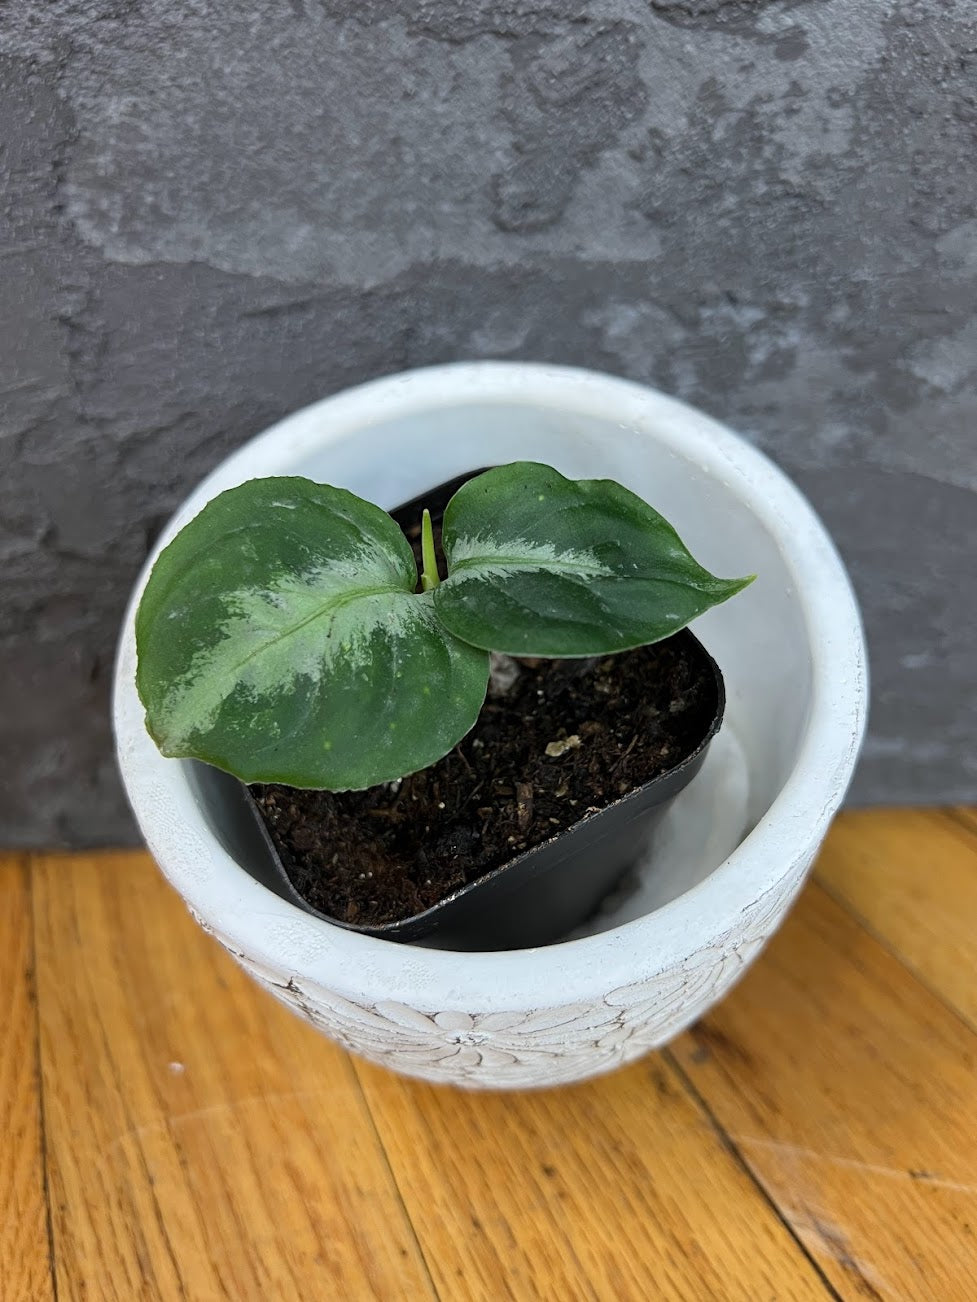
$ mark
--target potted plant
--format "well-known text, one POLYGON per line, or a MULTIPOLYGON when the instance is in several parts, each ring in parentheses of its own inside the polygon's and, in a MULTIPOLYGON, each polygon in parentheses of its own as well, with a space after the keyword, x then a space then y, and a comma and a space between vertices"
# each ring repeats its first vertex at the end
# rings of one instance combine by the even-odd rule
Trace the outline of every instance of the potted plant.
POLYGON ((414 550, 394 516, 411 521, 410 505, 391 515, 346 490, 294 476, 255 479, 219 494, 163 549, 152 570, 136 613, 137 683, 150 731, 165 756, 201 759, 258 787, 253 805, 272 863, 290 896, 321 917, 378 936, 496 950, 554 941, 585 920, 629 866, 649 822, 696 775, 722 716, 723 688, 718 668, 685 626, 753 581, 718 579, 697 563, 659 512, 613 480, 569 480, 549 466, 520 461, 433 490, 439 528, 423 506, 414 550))
POLYGON ((669 1038, 724 992, 778 924, 800 884, 850 777, 864 722, 864 653, 857 611, 839 559, 808 504, 770 463, 715 422, 648 389, 604 376, 552 367, 480 363, 428 370, 375 382, 298 413, 231 456, 191 497, 163 536, 133 596, 119 653, 114 706, 120 763, 134 809, 154 855, 201 922, 269 989, 349 1047, 406 1072, 458 1084, 495 1087, 554 1084, 608 1069, 669 1038), (257 478, 301 476, 392 507, 451 477, 529 457, 573 478, 611 478, 663 506, 696 557, 717 572, 761 575, 748 591, 696 621, 696 631, 724 668, 728 719, 698 778, 676 802, 656 835, 654 870, 619 914, 608 913, 580 938, 535 948, 462 953, 442 947, 435 936, 420 944, 402 944, 331 924, 297 906, 255 850, 235 794, 240 784, 193 760, 163 759, 146 731, 136 684, 136 611, 158 553, 221 492, 257 478))

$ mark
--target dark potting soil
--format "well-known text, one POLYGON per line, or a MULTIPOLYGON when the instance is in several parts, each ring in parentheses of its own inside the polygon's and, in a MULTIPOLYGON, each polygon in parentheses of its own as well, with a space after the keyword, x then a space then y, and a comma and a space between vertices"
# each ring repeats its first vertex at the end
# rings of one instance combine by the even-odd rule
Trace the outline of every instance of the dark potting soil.
POLYGON ((455 749, 431 767, 396 782, 358 792, 329 793, 267 784, 251 788, 294 887, 313 907, 344 922, 372 926, 412 916, 676 765, 699 746, 717 706, 713 674, 689 649, 696 645, 680 635, 653 646, 592 661, 565 660, 520 664, 518 676, 505 695, 487 698, 475 727, 455 749))
MULTIPOLYGON (((690 635, 682 633, 656 645, 594 660, 512 661, 503 657, 475 727, 446 757, 419 773, 365 791, 333 793, 268 784, 250 788, 295 890, 315 909, 357 926, 375 926, 413 916, 680 763, 700 745, 712 721, 717 703, 714 673, 704 652, 690 635)), ((440 515, 452 493, 467 476, 393 513, 419 555, 420 514, 423 504, 431 506, 438 548, 440 515)))

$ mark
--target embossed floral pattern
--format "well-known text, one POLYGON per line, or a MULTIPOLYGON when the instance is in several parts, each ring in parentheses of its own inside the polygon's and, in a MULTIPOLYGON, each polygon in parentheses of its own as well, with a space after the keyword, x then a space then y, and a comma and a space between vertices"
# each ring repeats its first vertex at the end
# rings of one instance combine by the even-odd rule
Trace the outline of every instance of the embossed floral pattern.
POLYGON ((343 1046, 365 1058, 407 1075, 470 1088, 515 1088, 557 1085, 603 1073, 638 1057, 671 1039, 726 993, 745 970, 782 919, 804 877, 803 864, 798 871, 758 901, 723 942, 697 950, 682 963, 646 979, 610 990, 599 1000, 529 1010, 496 1012, 416 1009, 394 999, 362 1003, 296 975, 283 973, 244 954, 199 918, 250 975, 275 996, 343 1046))

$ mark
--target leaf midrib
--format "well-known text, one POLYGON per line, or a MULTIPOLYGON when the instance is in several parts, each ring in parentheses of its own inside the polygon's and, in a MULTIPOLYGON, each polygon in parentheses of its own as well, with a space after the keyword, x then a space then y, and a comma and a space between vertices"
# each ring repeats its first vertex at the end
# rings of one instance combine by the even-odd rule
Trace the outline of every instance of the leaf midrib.
POLYGON ((316 621, 359 599, 375 596, 400 594, 405 596, 416 595, 399 586, 384 585, 370 588, 362 588, 347 592, 329 601, 327 605, 292 625, 249 653, 228 672, 236 673, 253 660, 271 650, 277 645, 316 621))
POLYGON ((549 572, 570 571, 589 577, 630 584, 638 580, 685 590, 691 589, 706 595, 725 589, 731 581, 719 580, 707 575, 704 579, 697 576, 669 577, 652 574, 620 574, 607 567, 601 567, 599 571, 582 563, 532 560, 525 558, 500 557, 494 558, 467 558, 452 565, 444 584, 448 586, 452 577, 458 575, 460 571, 484 568, 489 569, 498 567, 549 572))
POLYGON ((548 571, 559 570, 567 570, 595 577, 613 577, 613 572, 603 565, 597 565, 558 559, 535 559, 497 555, 469 557, 452 564, 449 557, 449 573, 445 583, 461 571, 474 568, 495 568, 500 566, 513 569, 528 569, 548 571))

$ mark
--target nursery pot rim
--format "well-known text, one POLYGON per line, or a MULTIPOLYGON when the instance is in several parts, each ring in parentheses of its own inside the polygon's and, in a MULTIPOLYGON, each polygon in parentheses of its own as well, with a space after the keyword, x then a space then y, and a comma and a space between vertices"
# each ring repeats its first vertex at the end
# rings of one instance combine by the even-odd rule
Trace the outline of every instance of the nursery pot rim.
POLYGON ((656 976, 696 950, 722 945, 738 915, 775 890, 797 861, 817 848, 850 780, 866 723, 866 655, 859 611, 845 569, 822 523, 802 494, 766 456, 705 414, 642 384, 583 369, 523 362, 458 362, 384 377, 333 395, 292 414, 239 448, 196 488, 166 527, 143 568, 127 609, 116 664, 112 711, 126 791, 151 851, 200 922, 254 961, 299 968, 304 979, 382 1003, 399 990, 416 1007, 498 1010, 547 1006, 562 981, 571 1000, 599 999, 615 987, 656 976), (163 759, 146 732, 135 686, 134 612, 158 552, 217 492, 262 474, 281 473, 281 464, 386 419, 472 404, 527 405, 570 418, 575 413, 632 427, 729 485, 774 538, 794 583, 806 627, 812 663, 811 705, 793 768, 771 805, 732 853, 704 881, 651 913, 603 933, 532 949, 465 952, 409 947, 323 922, 272 893, 236 862, 212 833, 189 780, 185 762, 163 759))

